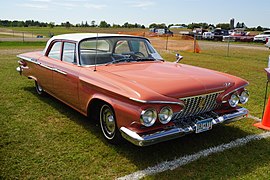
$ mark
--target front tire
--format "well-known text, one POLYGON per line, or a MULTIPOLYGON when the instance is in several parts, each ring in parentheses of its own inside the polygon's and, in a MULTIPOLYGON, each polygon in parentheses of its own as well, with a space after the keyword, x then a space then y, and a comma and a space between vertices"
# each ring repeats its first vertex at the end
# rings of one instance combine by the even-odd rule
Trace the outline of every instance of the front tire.
POLYGON ((100 116, 99 121, 100 119, 100 124, 103 135, 108 142, 113 144, 117 144, 120 143, 121 137, 120 133, 117 126, 115 114, 112 108, 107 104, 103 104, 100 109, 100 116))

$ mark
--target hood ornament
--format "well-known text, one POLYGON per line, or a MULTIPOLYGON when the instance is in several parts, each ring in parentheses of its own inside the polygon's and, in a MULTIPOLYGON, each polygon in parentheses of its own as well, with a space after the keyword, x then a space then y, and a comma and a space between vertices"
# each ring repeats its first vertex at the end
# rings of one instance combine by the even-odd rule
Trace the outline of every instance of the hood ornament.
POLYGON ((177 53, 176 56, 176 61, 173 63, 177 63, 179 62, 183 59, 183 55, 182 57, 181 55, 177 53))

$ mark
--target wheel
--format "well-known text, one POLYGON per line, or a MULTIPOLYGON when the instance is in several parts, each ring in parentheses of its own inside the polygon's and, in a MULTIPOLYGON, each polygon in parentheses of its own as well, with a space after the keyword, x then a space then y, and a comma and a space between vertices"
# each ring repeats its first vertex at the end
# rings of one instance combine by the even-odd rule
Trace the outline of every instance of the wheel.
POLYGON ((45 93, 43 89, 36 80, 35 83, 36 92, 40 95, 44 95, 45 93))
POLYGON ((103 104, 100 109, 100 119, 99 117, 101 129, 103 134, 105 138, 109 143, 116 144, 120 143, 121 137, 120 133, 117 126, 116 119, 113 109, 107 104, 103 104))

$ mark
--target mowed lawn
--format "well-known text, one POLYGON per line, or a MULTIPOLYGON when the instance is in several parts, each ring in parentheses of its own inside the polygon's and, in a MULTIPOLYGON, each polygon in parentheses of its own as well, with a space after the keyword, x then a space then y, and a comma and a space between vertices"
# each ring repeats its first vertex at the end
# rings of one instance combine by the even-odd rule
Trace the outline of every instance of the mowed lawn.
MULTIPOLYGON (((87 118, 50 96, 40 97, 35 93, 34 82, 18 75, 15 69, 18 65, 16 55, 20 53, 35 50, 42 50, 45 45, 44 43, 7 43, 0 42, 0 138, 0 179, 109 179, 114 179, 154 165, 160 162, 191 154, 210 147, 219 145, 252 134, 259 134, 265 132, 252 126, 256 122, 248 118, 226 125, 215 126, 211 131, 199 134, 193 134, 174 140, 143 148, 137 147, 127 142, 117 146, 108 144, 103 138, 98 123, 87 118)), ((168 171, 147 177, 145 179, 266 179, 270 177, 270 138, 252 142, 244 146, 236 148, 204 158, 172 171, 168 171)), ((266 75, 263 68, 267 66, 269 51, 236 49, 231 51, 229 58, 223 48, 212 50, 205 50, 198 54, 187 52, 180 52, 184 57, 182 63, 195 65, 225 72, 247 79, 250 83, 248 89, 251 95, 249 103, 245 105, 253 116, 261 117, 266 79, 266 75)), ((176 52, 162 51, 161 53, 166 60, 174 61, 176 52)))

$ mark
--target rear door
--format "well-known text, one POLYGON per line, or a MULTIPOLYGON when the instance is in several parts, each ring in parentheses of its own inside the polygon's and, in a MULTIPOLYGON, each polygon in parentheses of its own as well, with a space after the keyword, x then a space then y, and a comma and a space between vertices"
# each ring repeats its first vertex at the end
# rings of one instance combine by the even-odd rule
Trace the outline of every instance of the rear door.
POLYGON ((61 57, 62 42, 58 41, 53 41, 55 42, 52 42, 48 49, 50 50, 43 56, 38 60, 39 66, 37 66, 37 70, 38 74, 37 80, 44 90, 54 95, 53 79, 54 65, 56 61, 60 61, 61 57))

